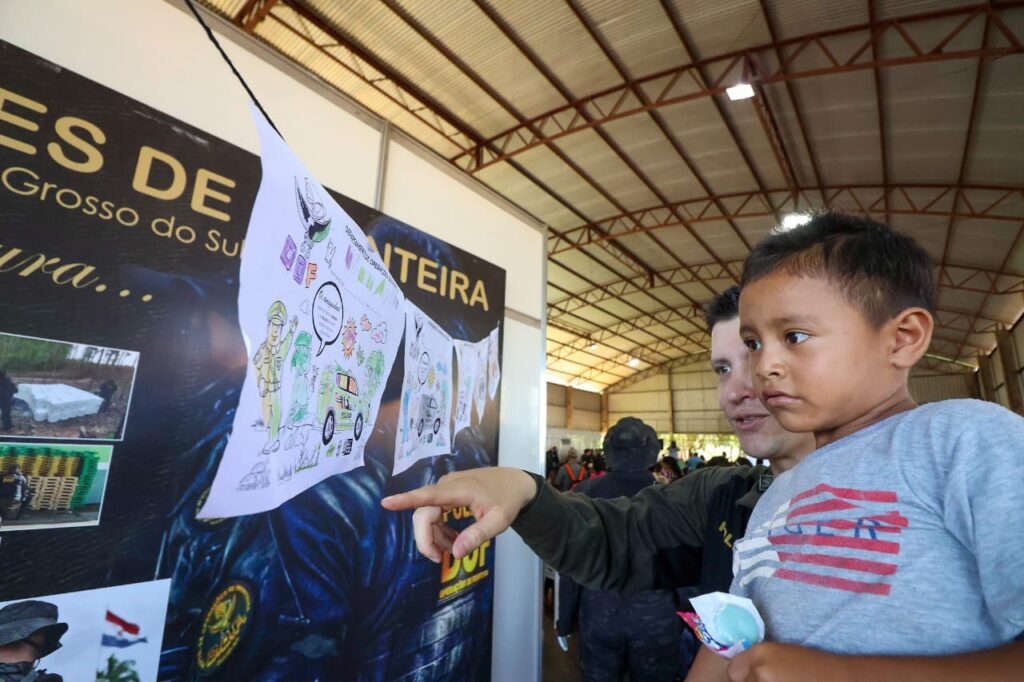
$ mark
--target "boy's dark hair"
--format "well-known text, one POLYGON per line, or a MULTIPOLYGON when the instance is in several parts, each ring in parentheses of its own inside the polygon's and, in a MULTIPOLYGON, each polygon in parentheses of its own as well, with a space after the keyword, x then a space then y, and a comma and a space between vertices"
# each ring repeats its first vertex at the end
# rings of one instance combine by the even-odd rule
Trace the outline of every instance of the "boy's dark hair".
POLYGON ((879 327, 907 308, 921 306, 934 314, 935 288, 930 257, 913 239, 871 219, 832 211, 815 213, 810 221, 790 230, 771 233, 755 246, 745 263, 741 283, 743 287, 780 269, 797 276, 815 276, 828 278, 847 302, 860 308, 872 326, 879 327))
POLYGON ((705 320, 709 331, 720 322, 728 321, 739 316, 739 308, 740 286, 732 286, 706 303, 704 309, 705 320))

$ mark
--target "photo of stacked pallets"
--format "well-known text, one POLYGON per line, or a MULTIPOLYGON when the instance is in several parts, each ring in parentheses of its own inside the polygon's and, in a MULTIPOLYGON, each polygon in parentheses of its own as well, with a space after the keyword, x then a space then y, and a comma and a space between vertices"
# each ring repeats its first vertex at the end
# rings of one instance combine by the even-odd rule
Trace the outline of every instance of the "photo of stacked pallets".
POLYGON ((6 483, 10 478, 7 474, 13 465, 18 465, 26 477, 34 494, 28 506, 28 510, 73 510, 83 505, 96 474, 98 457, 89 451, 76 452, 62 452, 43 447, 18 447, 8 450, 0 459, 0 470, 6 483))

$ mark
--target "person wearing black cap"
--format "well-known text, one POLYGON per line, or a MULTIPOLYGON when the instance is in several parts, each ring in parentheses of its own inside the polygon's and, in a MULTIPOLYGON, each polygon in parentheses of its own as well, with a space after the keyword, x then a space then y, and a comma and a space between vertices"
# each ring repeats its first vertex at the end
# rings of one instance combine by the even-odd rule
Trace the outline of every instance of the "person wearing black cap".
MULTIPOLYGON (((585 681, 621 681, 627 671, 632 682, 672 681, 680 668, 680 656, 677 645, 683 625, 675 613, 677 607, 674 591, 665 589, 643 591, 631 594, 583 588, 568 576, 559 575, 556 626, 559 638, 567 637, 579 628, 581 642, 581 667, 585 681)), ((577 486, 574 491, 593 498, 631 497, 656 482, 649 469, 656 463, 661 444, 655 430, 637 418, 625 417, 609 430, 604 439, 604 452, 610 470, 606 476, 588 479, 577 486)))
POLYGON ((36 669, 38 661, 61 647, 60 639, 68 631, 68 624, 58 621, 58 608, 52 603, 36 600, 28 600, 10 604, 0 609, 0 682, 63 682, 63 676, 36 669))

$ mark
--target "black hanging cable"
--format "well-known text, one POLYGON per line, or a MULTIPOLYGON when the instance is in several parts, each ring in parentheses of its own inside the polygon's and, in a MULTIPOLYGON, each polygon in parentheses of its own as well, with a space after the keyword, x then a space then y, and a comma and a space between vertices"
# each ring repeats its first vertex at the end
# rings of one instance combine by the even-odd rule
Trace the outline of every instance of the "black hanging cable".
POLYGON ((191 0, 184 0, 197 20, 204 29, 208 37, 244 88, 252 101, 278 135, 283 137, 271 118, 253 92, 222 47, 214 34, 202 17, 191 0))

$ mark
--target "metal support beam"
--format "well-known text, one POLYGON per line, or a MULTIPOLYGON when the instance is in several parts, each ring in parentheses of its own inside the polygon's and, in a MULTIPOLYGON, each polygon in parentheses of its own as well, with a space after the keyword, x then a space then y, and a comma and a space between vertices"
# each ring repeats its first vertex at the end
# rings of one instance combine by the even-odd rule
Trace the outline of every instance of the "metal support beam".
POLYGON ((450 159, 460 168, 473 173, 533 148, 544 145, 571 134, 642 113, 684 102, 724 94, 726 87, 740 77, 743 62, 748 59, 759 61, 759 53, 786 48, 789 55, 775 70, 765 74, 757 81, 762 85, 848 72, 930 62, 969 59, 990 59, 1024 52, 1020 37, 1002 21, 1003 15, 1024 4, 1024 0, 1009 0, 994 6, 986 4, 951 8, 835 29, 783 40, 698 61, 636 79, 560 106, 489 138, 487 149, 466 151, 450 159), (955 37, 981 15, 994 17, 1008 45, 979 49, 950 49, 955 37), (884 39, 903 42, 901 48, 888 57, 866 55, 884 39), (829 44, 848 42, 852 36, 864 42, 844 60, 837 60, 835 53, 849 50, 829 49, 829 44), (960 17, 970 19, 945 32, 935 32, 933 19, 960 17), (707 87, 699 80, 698 66, 719 75, 707 87), (656 93, 647 103, 640 101, 633 93, 637 88, 656 93), (924 48, 912 36, 923 31, 933 34, 924 48), (590 121, 578 112, 584 108, 596 114, 590 121), (829 65, 819 66, 823 58, 829 65))
POLYGON ((233 23, 240 27, 247 33, 253 33, 257 25, 265 19, 278 0, 248 0, 242 8, 233 19, 233 23))
POLYGON ((1001 330, 996 333, 996 340, 1000 353, 1010 409, 1019 414, 1024 414, 1024 394, 1022 394, 1022 385, 1020 371, 1021 363, 1013 337, 1008 330, 1001 330))
POLYGON ((794 196, 788 188, 733 193, 685 200, 664 205, 652 206, 573 227, 549 238, 549 255, 556 255, 586 246, 635 234, 649 233, 680 226, 679 215, 689 226, 738 218, 755 218, 774 219, 775 209, 796 211, 817 205, 811 193, 820 193, 828 205, 881 219, 886 215, 926 216, 965 219, 979 219, 1018 223, 1024 219, 1024 212, 1008 206, 1007 199, 1024 197, 1024 186, 1017 186, 909 184, 850 185, 800 188, 794 196), (718 206, 726 206, 724 214, 718 206))
POLYGON ((571 386, 566 386, 566 395, 565 416, 566 424, 565 428, 569 429, 573 429, 573 390, 571 386))
POLYGON ((390 143, 391 131, 391 122, 385 121, 380 132, 380 139, 378 157, 378 165, 373 207, 376 211, 383 211, 383 204, 386 181, 387 167, 390 143))
POLYGON ((710 363, 710 352, 705 352, 680 358, 669 363, 644 370, 630 376, 615 384, 609 385, 604 394, 616 392, 619 392, 638 382, 650 377, 661 373, 670 372, 675 369, 700 363, 710 363))
POLYGON ((486 141, 439 102, 370 52, 365 46, 339 28, 328 23, 311 10, 300 0, 280 0, 279 6, 288 8, 298 19, 298 28, 284 15, 279 17, 274 11, 265 16, 270 19, 310 45, 328 59, 344 69, 391 102, 418 120, 457 148, 465 150, 487 147, 486 141), (332 45, 321 45, 313 39, 302 22, 308 23, 333 41, 332 45), (348 59, 341 59, 335 52, 336 47, 346 50, 348 59))

